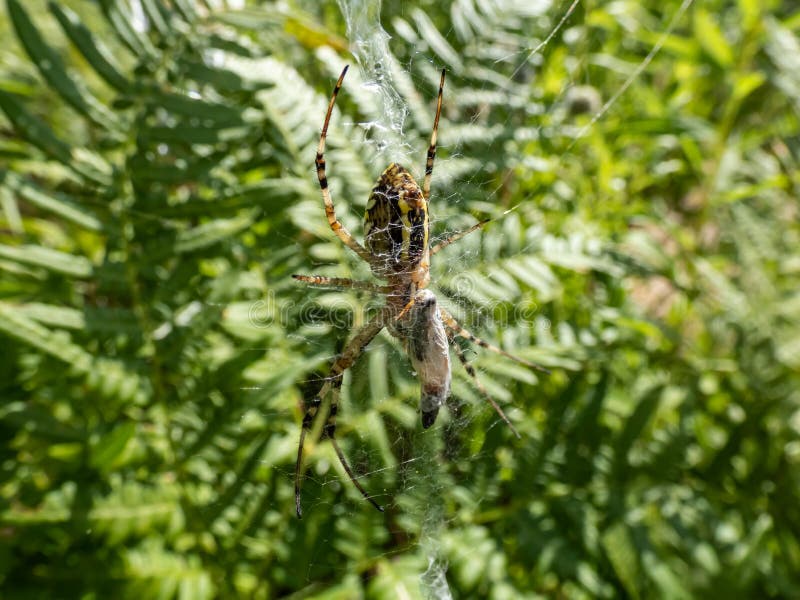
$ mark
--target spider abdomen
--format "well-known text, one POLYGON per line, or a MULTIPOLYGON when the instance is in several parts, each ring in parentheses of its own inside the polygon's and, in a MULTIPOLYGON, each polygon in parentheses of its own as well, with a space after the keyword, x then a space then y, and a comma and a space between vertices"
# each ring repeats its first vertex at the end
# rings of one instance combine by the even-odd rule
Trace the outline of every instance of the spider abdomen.
POLYGON ((421 189, 408 171, 399 164, 392 163, 384 170, 374 186, 367 205, 364 219, 365 245, 375 259, 371 266, 376 275, 383 276, 416 270, 427 254, 429 233, 427 203, 421 189))

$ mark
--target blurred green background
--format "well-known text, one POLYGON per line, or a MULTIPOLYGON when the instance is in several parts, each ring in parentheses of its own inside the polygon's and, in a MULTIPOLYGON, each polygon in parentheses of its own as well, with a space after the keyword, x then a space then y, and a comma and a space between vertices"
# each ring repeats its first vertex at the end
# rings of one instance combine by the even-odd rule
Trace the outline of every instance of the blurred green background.
POLYGON ((800 37, 800 6, 771 0, 525 2, 472 0, 397 2, 235 2, 183 0, 3 0, 0 10, 0 497, 0 594, 5 598, 550 598, 800 598, 800 37), (325 440, 307 447, 303 521, 294 517, 292 475, 302 409, 374 299, 363 293, 305 289, 289 277, 294 272, 368 278, 368 269, 329 232, 313 168, 315 147, 332 84, 344 64, 354 63, 333 116, 326 159, 339 218, 357 235, 370 186, 388 162, 399 156, 416 173, 422 171, 441 66, 449 69, 430 209, 437 238, 487 217, 495 221, 436 256, 431 273, 437 297, 479 335, 554 371, 546 377, 478 349, 467 352, 481 379, 523 435, 518 441, 481 398, 456 361, 451 405, 433 429, 422 432, 417 411, 418 385, 398 343, 382 333, 346 378, 337 435, 366 488, 388 509, 381 515, 358 497, 325 440))

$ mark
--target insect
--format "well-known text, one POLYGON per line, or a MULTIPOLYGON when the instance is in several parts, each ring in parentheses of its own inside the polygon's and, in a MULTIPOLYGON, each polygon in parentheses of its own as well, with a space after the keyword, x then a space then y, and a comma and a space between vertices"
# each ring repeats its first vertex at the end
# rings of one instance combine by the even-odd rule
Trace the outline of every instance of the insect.
POLYGON ((324 153, 328 128, 333 108, 349 67, 345 66, 336 84, 329 102, 318 146, 315 162, 327 219, 332 230, 341 241, 371 267, 372 274, 386 281, 383 285, 371 282, 311 275, 292 275, 297 280, 315 286, 358 289, 384 295, 386 301, 379 313, 359 330, 332 364, 327 378, 308 406, 302 421, 295 472, 295 496, 297 517, 302 518, 301 494, 303 449, 305 438, 322 406, 322 400, 331 394, 328 416, 321 434, 329 439, 347 475, 363 497, 379 510, 384 510, 367 492, 356 477, 335 437, 337 410, 344 372, 354 364, 371 341, 384 327, 402 343, 420 382, 420 409, 423 428, 430 428, 449 395, 451 376, 449 350, 451 346, 478 390, 518 438, 518 431, 485 389, 454 339, 458 336, 529 367, 547 372, 544 368, 517 357, 480 339, 465 329, 438 303, 435 295, 429 290, 431 258, 450 244, 485 225, 489 220, 479 222, 463 231, 454 233, 431 247, 428 206, 445 78, 445 69, 441 73, 436 110, 421 190, 409 172, 399 164, 391 163, 378 178, 367 203, 364 220, 365 242, 361 245, 337 219, 327 180, 324 153))

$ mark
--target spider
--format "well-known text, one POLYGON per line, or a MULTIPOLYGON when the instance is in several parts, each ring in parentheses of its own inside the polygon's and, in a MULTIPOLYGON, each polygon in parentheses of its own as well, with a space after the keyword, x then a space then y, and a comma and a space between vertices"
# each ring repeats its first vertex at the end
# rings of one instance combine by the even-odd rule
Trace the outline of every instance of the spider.
POLYGON ((330 373, 319 391, 308 406, 302 421, 295 472, 295 497, 297 518, 302 518, 301 491, 304 440, 327 394, 331 393, 330 408, 321 434, 329 439, 347 475, 363 497, 379 510, 384 511, 358 481, 335 437, 338 403, 344 372, 354 364, 371 341, 384 327, 402 343, 420 382, 420 410, 423 429, 432 426, 440 408, 449 397, 451 376, 449 349, 450 345, 484 399, 489 403, 518 438, 519 434, 505 414, 484 388, 454 337, 458 336, 529 367, 547 372, 544 368, 517 357, 475 336, 464 328, 438 303, 435 295, 428 289, 430 258, 452 243, 485 225, 489 220, 481 221, 466 229, 452 234, 430 248, 428 206, 445 78, 445 69, 441 73, 436 110, 421 189, 407 170, 399 164, 391 163, 378 178, 368 201, 364 218, 365 244, 360 244, 337 219, 327 181, 324 154, 327 133, 332 111, 348 69, 346 65, 338 79, 329 102, 318 146, 315 163, 328 223, 339 239, 369 265, 373 274, 386 281, 385 286, 366 281, 310 275, 292 275, 297 280, 315 286, 358 289, 385 295, 386 301, 379 313, 358 331, 330 367, 330 373))

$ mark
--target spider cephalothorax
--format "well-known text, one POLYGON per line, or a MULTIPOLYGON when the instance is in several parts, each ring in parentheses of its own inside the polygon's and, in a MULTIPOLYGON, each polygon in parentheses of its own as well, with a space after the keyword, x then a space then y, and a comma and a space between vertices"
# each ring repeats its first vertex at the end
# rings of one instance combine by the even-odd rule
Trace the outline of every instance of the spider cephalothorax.
MULTIPOLYGON (((386 285, 348 279, 319 276, 294 275, 295 279, 314 285, 357 289, 385 295, 386 302, 381 311, 357 332, 331 366, 330 373, 318 393, 308 406, 302 422, 295 473, 296 515, 301 516, 300 488, 304 439, 322 405, 322 400, 330 394, 330 406, 323 433, 330 440, 347 474, 360 493, 377 508, 383 510, 370 496, 356 478, 335 438, 336 418, 343 374, 358 358, 374 337, 384 328, 401 341, 420 382, 420 409, 423 427, 430 428, 449 395, 451 377, 449 347, 455 335, 533 368, 542 368, 514 356, 476 337, 462 327, 438 302, 434 293, 426 289, 430 281, 429 268, 431 257, 453 242, 484 225, 487 221, 482 221, 464 231, 453 234, 430 248, 428 205, 445 76, 442 70, 432 134, 427 154, 425 174, 421 188, 405 168, 395 163, 390 164, 377 180, 367 204, 364 221, 365 241, 363 247, 337 220, 327 181, 324 151, 328 127, 335 102, 347 70, 345 66, 336 84, 328 106, 315 161, 327 218, 332 231, 371 268, 376 276, 386 280, 386 285)), ((482 386, 458 345, 452 344, 454 351, 479 390, 515 434, 519 435, 507 417, 482 386)))

